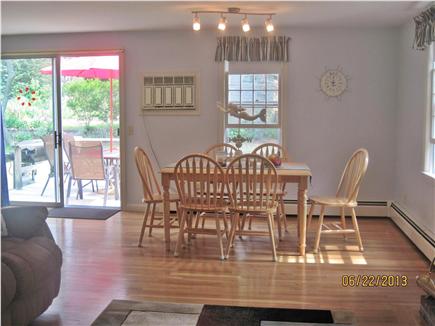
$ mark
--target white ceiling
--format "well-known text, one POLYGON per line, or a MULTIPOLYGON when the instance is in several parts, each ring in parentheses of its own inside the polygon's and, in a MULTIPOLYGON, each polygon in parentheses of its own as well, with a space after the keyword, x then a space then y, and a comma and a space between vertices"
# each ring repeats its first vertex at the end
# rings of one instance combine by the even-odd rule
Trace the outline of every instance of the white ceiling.
MULTIPOLYGON (((170 2, 124 2, 120 1, 114 2, 98 1, 90 2, 68 1, 55 2, 45 1, 2 1, 1 2, 1 26, 3 35, 12 34, 56 33, 105 31, 191 29, 192 10, 224 10, 229 7, 239 7, 244 11, 256 11, 277 12, 273 22, 277 28, 281 27, 356 26, 397 26, 407 21, 427 6, 428 2, 409 1, 391 2, 331 2, 327 1, 283 2, 264 1, 260 2, 229 2, 225 1, 201 2, 174 1, 170 2)), ((215 28, 218 19, 217 15, 201 15, 201 28, 215 28)), ((252 26, 263 26, 264 18, 252 17, 248 19, 252 26)), ((229 26, 239 26, 241 16, 229 16, 229 26)))

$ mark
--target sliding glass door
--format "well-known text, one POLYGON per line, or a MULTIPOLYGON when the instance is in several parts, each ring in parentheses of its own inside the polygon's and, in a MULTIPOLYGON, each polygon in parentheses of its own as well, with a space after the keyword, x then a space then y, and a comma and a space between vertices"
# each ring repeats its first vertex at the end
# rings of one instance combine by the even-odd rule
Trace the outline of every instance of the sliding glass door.
POLYGON ((59 132, 60 126, 56 80, 56 74, 47 75, 41 72, 48 67, 55 72, 56 58, 52 57, 41 58, 22 57, 18 58, 1 58, 1 82, 0 101, 4 122, 6 162, 1 162, 6 165, 9 197, 12 204, 29 203, 35 204, 40 203, 50 206, 63 206, 62 186, 63 179, 61 150, 59 132))

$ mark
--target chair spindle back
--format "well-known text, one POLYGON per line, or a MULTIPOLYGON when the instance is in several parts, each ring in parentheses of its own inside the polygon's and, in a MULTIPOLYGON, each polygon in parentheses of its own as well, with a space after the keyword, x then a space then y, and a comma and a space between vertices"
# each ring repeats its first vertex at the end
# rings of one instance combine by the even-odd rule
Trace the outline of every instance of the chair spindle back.
POLYGON ((224 195, 225 183, 223 170, 215 160, 208 156, 201 154, 191 154, 178 161, 175 167, 174 173, 181 206, 188 208, 195 208, 199 210, 205 210, 225 206, 224 195))
POLYGON ((276 203, 276 194, 278 187, 278 180, 276 168, 268 159, 256 154, 245 154, 233 160, 229 165, 227 169, 227 190, 230 196, 231 203, 231 207, 238 210, 250 211, 267 210, 273 207, 276 203))
POLYGON ((349 202, 356 201, 361 183, 364 176, 367 170, 369 159, 368 151, 365 149, 357 149, 353 154, 349 160, 346 165, 339 184, 336 195, 337 197, 346 198, 349 202))
POLYGON ((135 162, 142 182, 144 199, 146 201, 151 201, 155 199, 153 196, 155 194, 162 195, 162 191, 158 182, 151 163, 148 156, 143 149, 139 147, 135 147, 134 152, 135 158, 135 162))

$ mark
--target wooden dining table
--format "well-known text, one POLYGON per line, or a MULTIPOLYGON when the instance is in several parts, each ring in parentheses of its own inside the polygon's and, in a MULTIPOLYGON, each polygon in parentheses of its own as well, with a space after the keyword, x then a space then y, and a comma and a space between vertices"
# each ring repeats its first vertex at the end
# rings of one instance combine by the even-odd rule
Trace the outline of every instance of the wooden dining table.
MULTIPOLYGON (((284 162, 282 165, 276 168, 279 181, 283 183, 295 183, 298 185, 297 200, 298 204, 297 208, 298 220, 298 233, 299 237, 298 242, 298 249, 299 255, 304 256, 305 254, 306 242, 306 230, 307 208, 307 193, 308 181, 311 176, 311 169, 304 163, 284 162)), ((163 205, 164 231, 165 247, 167 251, 171 251, 170 226, 170 204, 169 200, 170 186, 171 181, 175 180, 175 164, 171 164, 161 169, 161 179, 163 191, 163 205)))

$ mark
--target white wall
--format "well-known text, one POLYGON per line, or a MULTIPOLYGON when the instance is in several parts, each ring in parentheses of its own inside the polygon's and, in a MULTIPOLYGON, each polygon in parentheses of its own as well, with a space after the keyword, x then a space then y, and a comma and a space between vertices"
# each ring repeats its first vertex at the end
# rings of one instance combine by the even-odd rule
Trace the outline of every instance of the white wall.
MULTIPOLYGON (((286 110, 286 142, 293 160, 307 162, 314 172, 311 194, 333 194, 346 160, 358 147, 366 147, 371 155, 369 169, 360 193, 360 200, 388 200, 392 198, 393 191, 395 143, 395 115, 397 103, 398 30, 389 28, 363 29, 329 28, 297 29, 293 28, 279 32, 291 37, 290 50, 291 61, 288 65, 288 104, 286 110), (349 92, 345 93, 341 101, 326 98, 319 90, 318 80, 325 68, 336 68, 339 64, 351 78, 349 92)), ((182 155, 190 152, 201 151, 218 139, 218 111, 215 104, 220 98, 219 64, 214 63, 215 31, 187 32, 137 32, 15 36, 2 36, 2 52, 49 50, 79 50, 121 48, 125 49, 126 105, 126 125, 134 127, 134 135, 127 137, 128 158, 126 179, 128 204, 140 203, 141 191, 131 152, 136 144, 149 149, 144 124, 148 127, 159 161, 163 165, 177 160, 182 155), (201 116, 140 116, 139 111, 141 103, 141 75, 146 72, 159 72, 173 70, 199 71, 201 79, 200 91, 201 116)))
POLYGON ((424 166, 425 132, 429 97, 427 91, 430 54, 428 50, 424 51, 417 51, 411 48, 414 35, 414 24, 410 22, 401 28, 400 34, 398 102, 396 137, 396 165, 394 189, 394 200, 398 202, 414 220, 414 221, 430 235, 435 239, 435 179, 422 174, 424 166))

